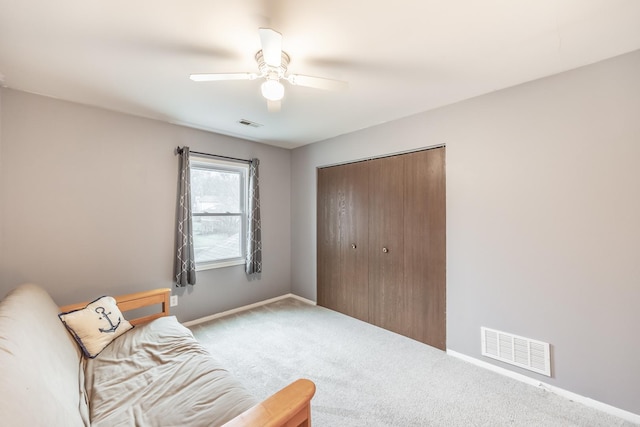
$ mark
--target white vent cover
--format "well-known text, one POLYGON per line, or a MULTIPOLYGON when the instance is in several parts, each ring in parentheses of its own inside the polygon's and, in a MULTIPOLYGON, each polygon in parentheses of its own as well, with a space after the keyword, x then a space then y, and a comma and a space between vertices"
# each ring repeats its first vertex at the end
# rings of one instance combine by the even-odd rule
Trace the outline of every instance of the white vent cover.
POLYGON ((483 327, 481 327, 482 351, 482 355, 533 371, 551 377, 550 358, 550 345, 546 343, 495 330, 483 327))

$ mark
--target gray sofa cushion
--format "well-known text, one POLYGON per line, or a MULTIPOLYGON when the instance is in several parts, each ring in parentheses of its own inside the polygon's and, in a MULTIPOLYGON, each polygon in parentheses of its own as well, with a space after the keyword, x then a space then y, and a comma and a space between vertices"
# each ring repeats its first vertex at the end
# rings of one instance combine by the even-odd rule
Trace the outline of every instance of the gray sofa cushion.
POLYGON ((0 397, 0 412, 3 426, 33 426, 70 427, 88 425, 87 410, 83 387, 81 383, 82 357, 77 345, 58 318, 58 307, 45 290, 38 286, 26 283, 11 291, 0 304, 0 397))

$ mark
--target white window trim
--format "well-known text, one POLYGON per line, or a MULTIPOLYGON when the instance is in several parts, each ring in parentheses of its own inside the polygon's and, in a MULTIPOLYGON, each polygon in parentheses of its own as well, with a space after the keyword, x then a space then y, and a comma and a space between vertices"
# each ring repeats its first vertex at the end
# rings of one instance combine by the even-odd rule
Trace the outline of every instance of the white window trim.
POLYGON ((240 265, 244 265, 246 261, 244 258, 240 259, 241 258, 234 258, 229 260, 223 260, 212 262, 205 262, 196 264, 196 271, 199 271, 213 269, 226 267, 240 265))
POLYGON ((224 166, 228 166, 231 169, 244 169, 244 183, 241 196, 244 200, 241 218, 242 220, 241 256, 239 257, 225 259, 214 261, 200 262, 196 262, 195 270, 200 271, 246 264, 246 242, 247 224, 248 194, 249 164, 247 163, 228 161, 220 159, 194 155, 190 155, 190 162, 192 166, 202 165, 207 163, 224 169, 224 166))

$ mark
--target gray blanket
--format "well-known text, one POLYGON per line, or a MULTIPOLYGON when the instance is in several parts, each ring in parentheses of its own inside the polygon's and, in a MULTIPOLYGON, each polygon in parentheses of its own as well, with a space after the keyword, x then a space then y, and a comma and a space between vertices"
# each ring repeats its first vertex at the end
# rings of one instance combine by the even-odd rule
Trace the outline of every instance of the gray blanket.
POLYGON ((85 384, 92 426, 216 426, 221 425, 255 404, 256 400, 224 369, 214 359, 193 337, 190 331, 171 316, 158 319, 133 329, 115 340, 96 358, 87 360, 85 384))

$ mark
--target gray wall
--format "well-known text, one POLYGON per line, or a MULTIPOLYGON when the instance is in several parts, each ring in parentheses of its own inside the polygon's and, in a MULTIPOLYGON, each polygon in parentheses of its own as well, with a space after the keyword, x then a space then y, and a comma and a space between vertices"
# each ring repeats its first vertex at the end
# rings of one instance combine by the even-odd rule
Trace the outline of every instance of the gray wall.
POLYGON ((178 162, 173 150, 179 145, 188 145, 193 150, 243 158, 260 157, 264 261, 261 280, 247 281, 242 265, 198 272, 196 286, 173 291, 179 295, 179 306, 171 311, 185 321, 288 293, 290 286, 290 151, 233 138, 2 88, 2 106, 0 118, 0 297, 21 282, 32 281, 46 287, 59 304, 81 301, 108 293, 113 295, 158 287, 172 287, 178 162))
POLYGON ((307 298, 316 299, 315 174, 319 166, 446 143, 447 154, 447 348, 520 373, 640 415, 640 306, 640 72, 640 50, 627 55, 432 111, 296 149, 292 153, 292 292, 307 298), (485 326, 552 343, 552 379, 481 357, 480 350, 480 326, 485 326))

